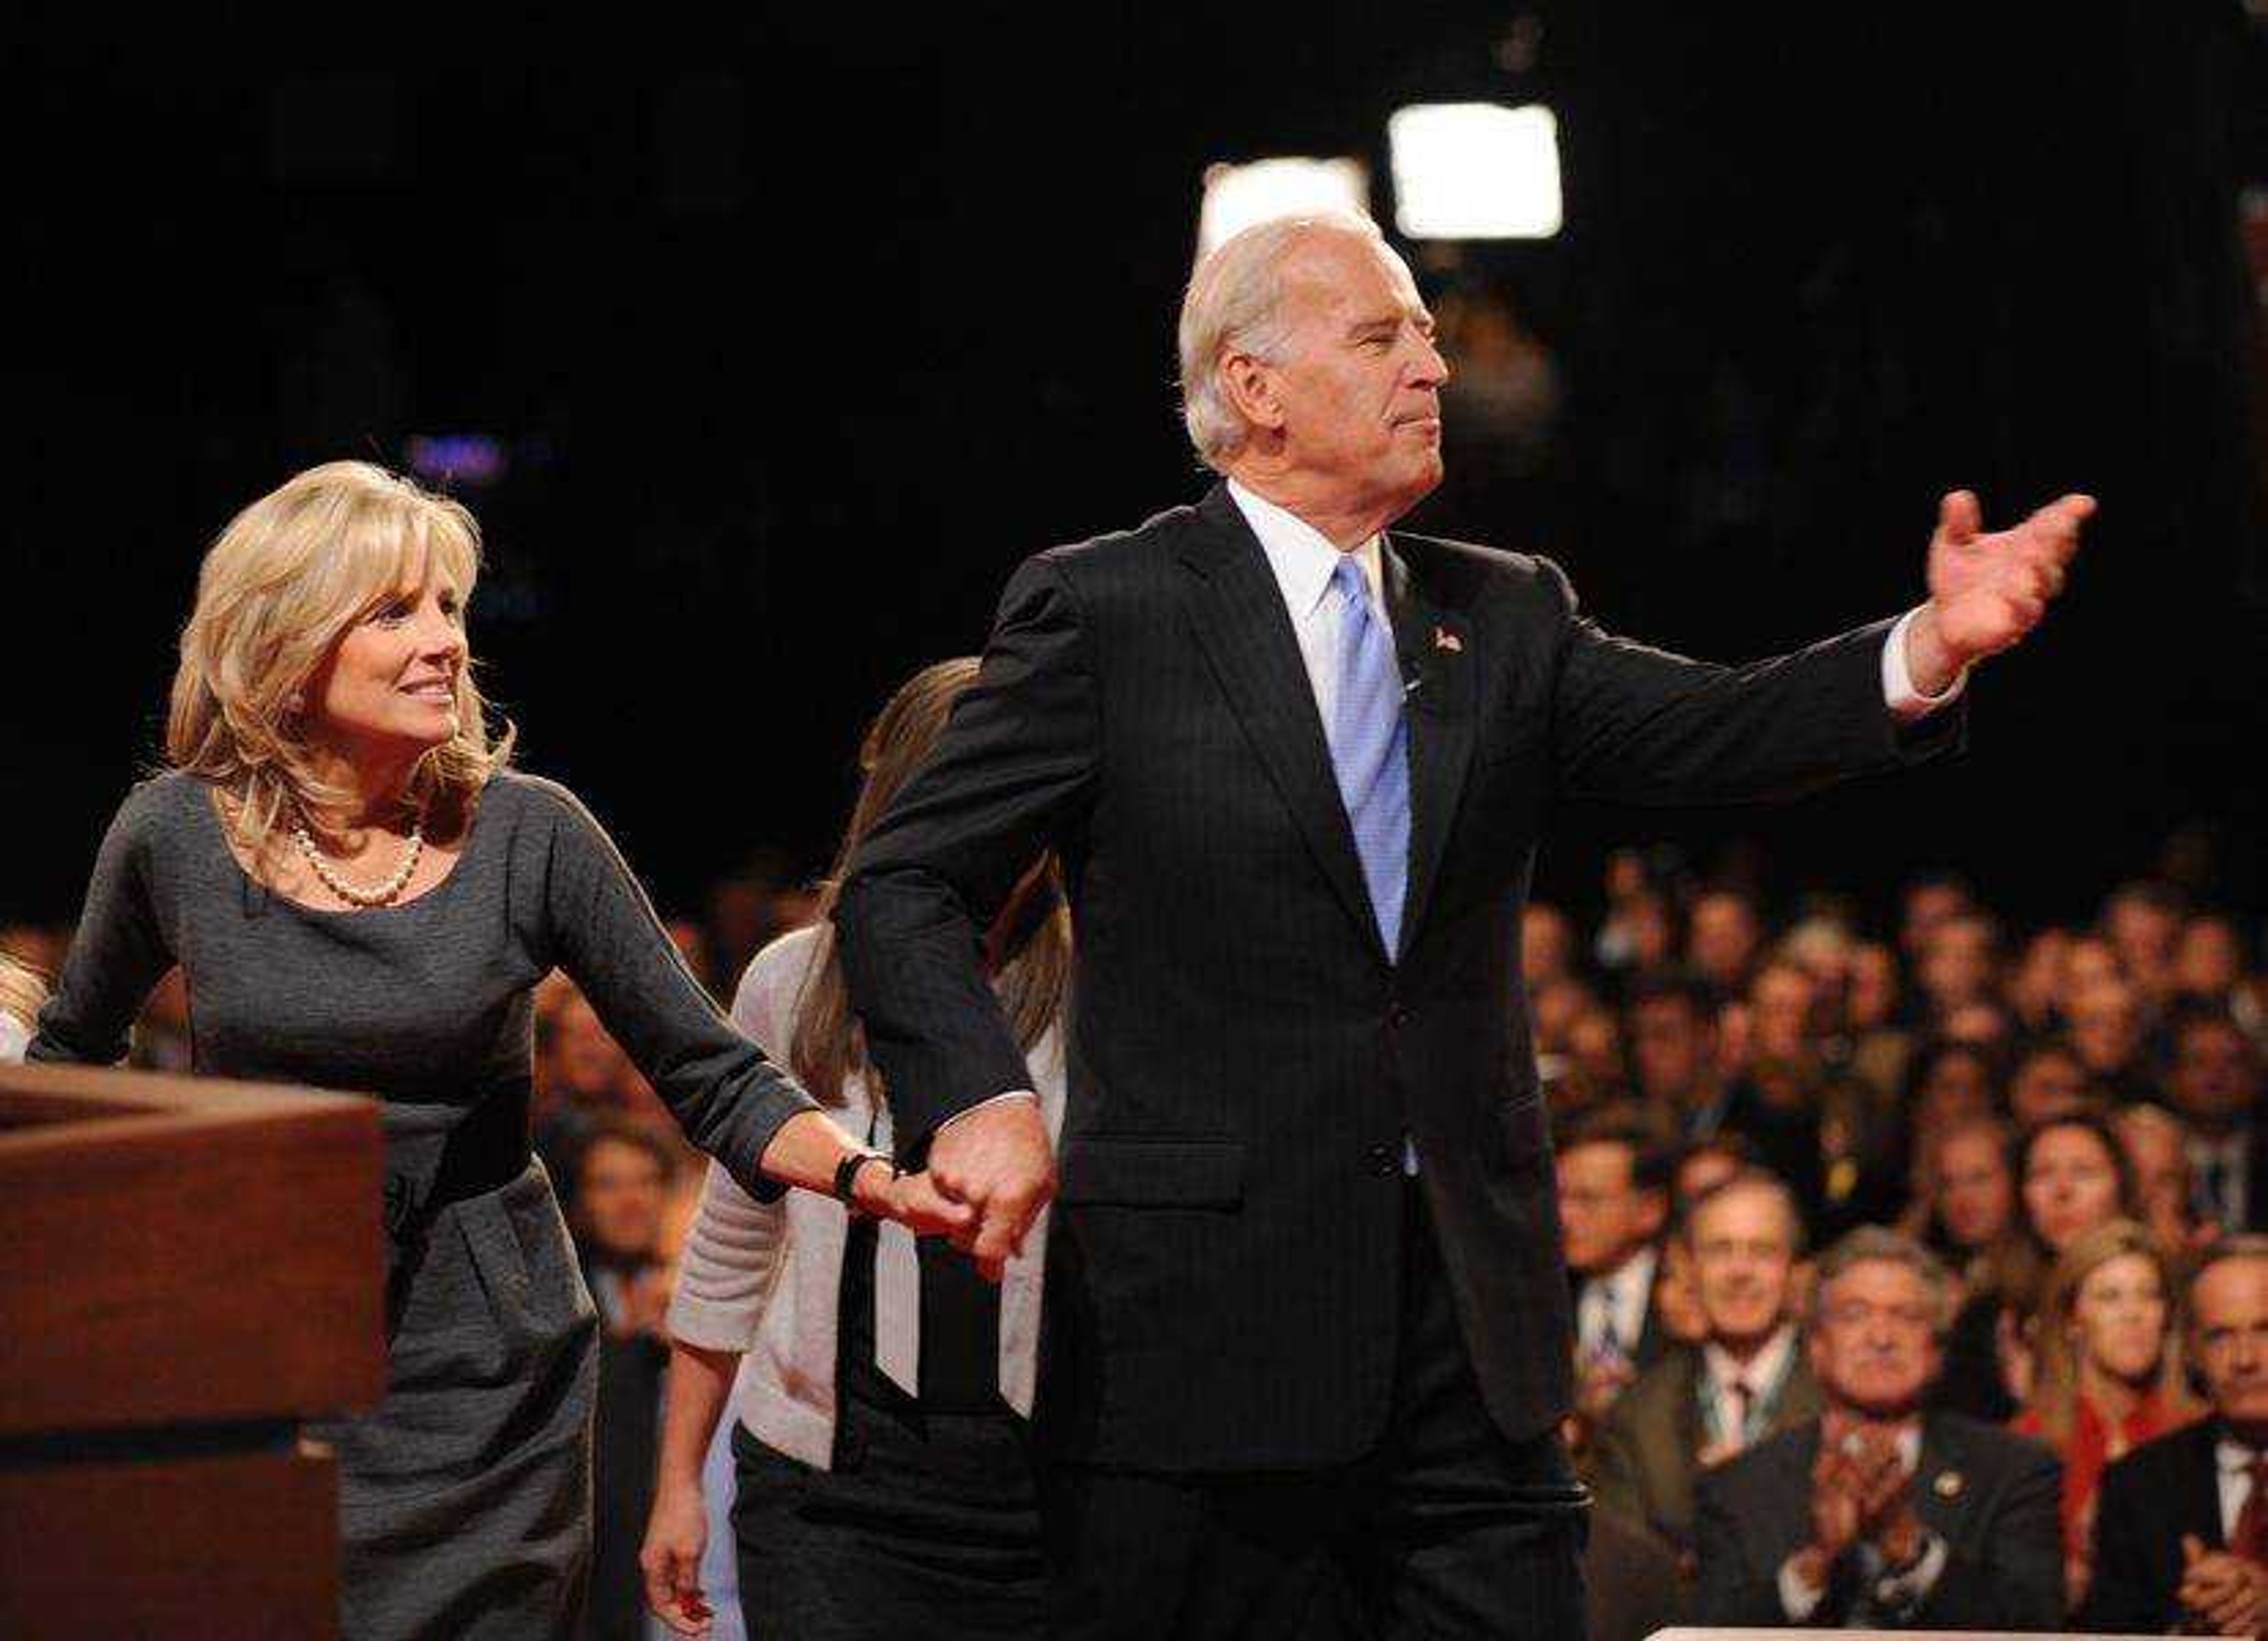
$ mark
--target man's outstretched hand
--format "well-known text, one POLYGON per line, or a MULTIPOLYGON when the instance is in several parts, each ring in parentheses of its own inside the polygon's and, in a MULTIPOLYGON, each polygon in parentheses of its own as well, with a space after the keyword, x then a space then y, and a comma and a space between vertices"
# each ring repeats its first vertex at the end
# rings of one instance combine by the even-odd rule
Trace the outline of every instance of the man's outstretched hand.
POLYGON ((934 1135, 928 1158, 927 1175, 940 1195, 973 1211, 972 1222, 953 1234, 954 1246, 972 1255, 986 1280, 999 1281, 1005 1261, 1020 1252, 1026 1232, 1055 1196, 1057 1178, 1053 1152, 1036 1099, 1012 1098, 980 1106, 942 1125, 934 1135))
POLYGON ((1907 630, 1907 664, 1915 688, 1934 696, 1951 688, 1963 669, 2024 639, 2063 587, 2068 563, 2077 549, 2081 527, 2096 508, 2092 497, 2070 494, 2045 505, 2007 531, 1984 533, 1977 498, 1965 489, 1945 496, 1927 557, 1928 602, 1907 630))

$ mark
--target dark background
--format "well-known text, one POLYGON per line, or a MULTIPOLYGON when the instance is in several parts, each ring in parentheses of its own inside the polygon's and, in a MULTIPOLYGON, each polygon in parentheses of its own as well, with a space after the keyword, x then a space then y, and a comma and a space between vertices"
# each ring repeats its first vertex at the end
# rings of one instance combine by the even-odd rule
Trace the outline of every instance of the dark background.
POLYGON ((1384 117, 1418 99, 1544 99, 1559 113, 1568 225, 1556 240, 1418 259, 1429 295, 1494 291, 1550 357, 1559 398, 1548 438, 1514 459, 1452 426, 1453 476, 1411 526, 1554 555, 1609 626, 1727 659, 1766 653, 1912 603, 1939 492, 1971 485, 1999 524, 2069 488, 2103 503, 2067 596, 2030 644, 1979 675, 1966 761, 1764 815, 1564 814, 1545 865, 1545 891, 1581 901, 1610 841, 1676 836, 1702 861, 1735 833, 1758 840, 1782 893, 1830 882, 1875 900, 1920 865, 1958 864, 2019 916, 2078 916, 2184 821, 2216 826, 2227 894, 2259 905, 2264 675, 2258 313, 2240 231, 2240 190, 2268 172, 2260 24, 2237 5, 1716 8, 1605 4, 858 10, 702 33, 642 18, 374 13, 360 32, 177 21, 99 40, 74 8, 19 12, 7 230, 20 286, 8 351, 17 423, 4 587, 13 673, 0 780, 11 844, 0 916, 69 917, 104 819, 156 746, 173 648, 202 548, 233 511, 306 464, 351 453, 401 465, 410 435, 483 432, 504 442, 506 473, 462 493, 485 524, 492 563, 472 612, 489 689, 522 727, 522 762, 580 790, 668 905, 767 846, 821 866, 846 806, 859 726, 917 664, 980 645, 998 588, 1024 554, 1138 520, 1202 489, 1175 417, 1170 336, 1205 165, 1275 153, 1359 153, 1373 165, 1385 217, 1384 117))

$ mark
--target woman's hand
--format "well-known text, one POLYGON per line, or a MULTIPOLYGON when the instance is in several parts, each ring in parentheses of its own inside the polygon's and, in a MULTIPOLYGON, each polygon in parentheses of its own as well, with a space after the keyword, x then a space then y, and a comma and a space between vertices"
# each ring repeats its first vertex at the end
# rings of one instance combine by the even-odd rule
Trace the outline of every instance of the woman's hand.
POLYGON ((706 1505, 697 1484, 665 1478, 659 1483, 639 1562, 650 1609, 676 1634, 693 1637, 708 1635, 714 1617, 700 1585, 700 1564, 707 1537, 706 1505))

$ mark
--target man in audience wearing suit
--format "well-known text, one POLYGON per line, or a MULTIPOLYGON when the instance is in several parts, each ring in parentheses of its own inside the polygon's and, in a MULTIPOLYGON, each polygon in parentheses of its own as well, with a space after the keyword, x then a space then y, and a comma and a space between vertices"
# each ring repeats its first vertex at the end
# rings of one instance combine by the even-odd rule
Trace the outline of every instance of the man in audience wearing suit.
POLYGON ((1716 1624, 2002 1630, 2058 1628, 2064 1612, 2058 1461, 2036 1444, 1957 1416, 1923 1412, 1922 1396, 1940 1365, 1940 1339, 1951 1317, 1952 1280, 1931 1254, 1897 1233, 1867 1225, 1848 1234, 1826 1254, 1818 1270, 1807 1345, 1824 1402, 1822 1417, 1784 1432, 1700 1479, 1697 1493, 1698 1616, 1716 1624))
POLYGON ((2256 1117, 2255 1104, 2260 1084, 2259 1051, 2248 1034, 2228 1012, 2213 1004, 2188 1004, 2178 1007, 2169 1023, 2162 1080, 2167 1099, 2189 1129, 2188 1150, 2198 1217, 2231 1233, 2268 1230, 2268 1125, 2256 1117))
POLYGON ((1311 217, 1261 224, 1213 250, 1193 275, 1180 325, 1185 421, 1221 484, 1135 530, 1038 554, 1009 582, 976 686, 850 864, 835 916, 846 979, 895 1107, 901 1156, 977 1212, 968 1249, 995 1271, 1057 1188, 1057 1160, 984 968, 981 931, 1042 849, 1059 852, 1078 932, 1058 1209, 1050 1218, 1042 1491, 1057 1636, 1304 1634, 1318 1579, 1344 1571, 1377 1629, 1445 1635, 1580 1636, 1581 1495, 1557 1431, 1571 1401, 1570 1309, 1547 1137, 1514 953, 1535 850, 1556 798, 1581 792, 1668 803, 1776 795, 1902 764, 1958 735, 1957 714, 1928 715, 1970 663, 2019 642, 2054 596, 2091 503, 2066 497, 2003 534, 1982 534, 1974 497, 1948 497, 1928 556, 1929 601, 1904 617, 1734 671, 1614 639, 1581 614, 1559 570, 1528 556, 1386 532, 1440 482, 1442 358, 1410 272, 1366 220, 1311 217))
POLYGON ((1583 1120, 1557 1146, 1557 1193, 1574 1299, 1578 1412, 1594 1423, 1603 1418, 1624 1387, 1660 1359, 1670 1343, 1656 1296, 1662 1272, 1662 1234, 1669 1214, 1674 1156, 1639 1112, 1625 1106, 1602 1110, 1583 1120))
POLYGON ((2111 1632, 2257 1635, 2268 1626, 2268 1237, 2249 1233, 2225 1239, 2206 1251, 2189 1285, 2186 1328, 2191 1361, 2203 1377, 2213 1417, 2144 1443, 2106 1471, 2096 1511, 2093 1577, 2080 1621, 2088 1629, 2111 1632))
POLYGON ((1770 1436, 1819 1416, 1819 1391, 1790 1314, 1802 1232, 1800 1212, 1786 1184, 1766 1172, 1750 1169, 1716 1187, 1693 1204, 1676 1233, 1692 1264, 1696 1298, 1709 1332, 1700 1345, 1676 1347, 1621 1396, 1597 1436, 1591 1482, 1599 1508, 1646 1527, 1689 1560, 1693 1541, 1695 1488, 1700 1475, 1770 1436))

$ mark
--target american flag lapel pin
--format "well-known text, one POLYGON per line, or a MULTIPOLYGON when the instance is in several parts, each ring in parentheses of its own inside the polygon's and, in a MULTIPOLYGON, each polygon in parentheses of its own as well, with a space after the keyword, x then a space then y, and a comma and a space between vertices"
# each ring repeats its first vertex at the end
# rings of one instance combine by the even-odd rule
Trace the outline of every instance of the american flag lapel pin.
POLYGON ((1435 650, 1453 653, 1462 653, 1463 647, 1461 637, 1456 634, 1437 624, 1432 630, 1432 644, 1435 650))

